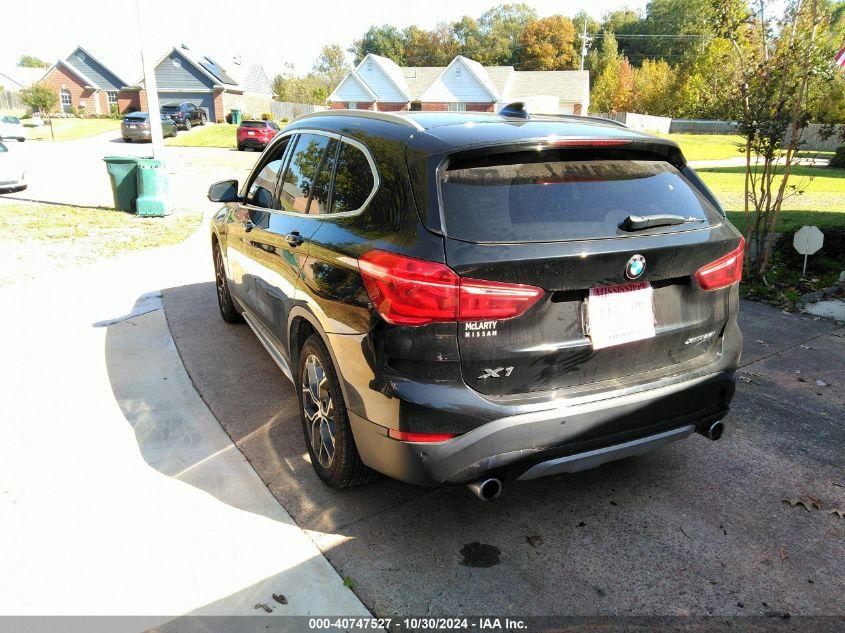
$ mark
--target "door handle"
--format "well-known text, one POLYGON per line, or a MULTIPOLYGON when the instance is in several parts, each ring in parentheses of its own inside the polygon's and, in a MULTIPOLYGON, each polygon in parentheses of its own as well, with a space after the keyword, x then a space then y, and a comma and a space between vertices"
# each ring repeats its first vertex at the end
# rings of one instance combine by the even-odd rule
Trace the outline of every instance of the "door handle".
POLYGON ((298 247, 303 243, 303 239, 298 231, 293 231, 285 235, 285 239, 291 247, 298 247))
POLYGON ((255 227, 254 223, 250 221, 246 221, 243 225, 244 230, 248 233, 252 231, 255 227))

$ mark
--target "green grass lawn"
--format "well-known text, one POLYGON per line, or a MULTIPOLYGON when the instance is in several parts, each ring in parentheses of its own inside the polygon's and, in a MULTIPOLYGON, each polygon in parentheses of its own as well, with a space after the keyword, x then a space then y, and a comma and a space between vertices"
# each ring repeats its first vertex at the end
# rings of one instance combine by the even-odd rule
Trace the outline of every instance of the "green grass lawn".
MULTIPOLYGON (((113 119, 52 119, 52 125, 56 141, 72 140, 96 135, 119 129, 121 121, 113 119)), ((49 124, 38 127, 27 128, 27 138, 33 140, 53 140, 49 124)), ((27 124, 26 119, 22 123, 27 124)))
POLYGON ((237 126, 225 123, 219 124, 207 124, 203 126, 196 126, 188 131, 179 131, 176 137, 164 140, 166 145, 186 147, 211 147, 236 148, 236 134, 237 126))
POLYGON ((739 157, 743 156, 741 151, 744 146, 744 142, 741 136, 735 135, 707 135, 685 134, 658 134, 658 136, 672 140, 679 144, 685 157, 688 161, 701 160, 715 160, 739 157))
MULTIPOLYGON (((845 170, 822 167, 795 166, 789 179, 788 186, 794 185, 803 192, 791 195, 784 201, 779 219, 778 230, 785 230, 807 224, 821 226, 845 226, 845 170)), ((696 171, 721 202, 732 222, 742 229, 745 225, 743 208, 744 204, 744 167, 725 167, 721 168, 701 168, 696 171)))
POLYGON ((9 199, 0 199, 0 246, 4 253, 4 261, 8 263, 0 273, 0 285, 12 283, 21 279, 35 277, 47 271, 88 263, 124 252, 180 243, 195 231, 201 222, 200 215, 177 214, 161 218, 144 218, 114 210, 23 202, 9 199))

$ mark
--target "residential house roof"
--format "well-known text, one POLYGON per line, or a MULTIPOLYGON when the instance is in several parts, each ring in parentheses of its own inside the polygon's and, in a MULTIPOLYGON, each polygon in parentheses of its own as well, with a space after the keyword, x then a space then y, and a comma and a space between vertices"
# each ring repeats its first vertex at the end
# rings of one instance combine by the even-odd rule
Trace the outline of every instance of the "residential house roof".
POLYGON ((557 96, 561 101, 567 100, 577 102, 588 94, 589 71, 518 71, 512 66, 484 66, 474 60, 461 56, 456 57, 447 67, 420 66, 416 67, 399 67, 392 60, 369 53, 356 68, 338 86, 329 97, 329 101, 347 101, 336 94, 351 75, 370 92, 378 94, 377 88, 368 84, 363 76, 357 72, 367 60, 376 62, 408 96, 408 101, 415 101, 425 97, 425 93, 456 64, 461 63, 491 96, 492 100, 502 102, 535 95, 557 96))
POLYGON ((41 71, 41 79, 47 76, 54 68, 61 66, 65 68, 91 89, 113 91, 126 87, 127 83, 86 49, 78 45, 66 58, 58 60, 45 71, 41 71))

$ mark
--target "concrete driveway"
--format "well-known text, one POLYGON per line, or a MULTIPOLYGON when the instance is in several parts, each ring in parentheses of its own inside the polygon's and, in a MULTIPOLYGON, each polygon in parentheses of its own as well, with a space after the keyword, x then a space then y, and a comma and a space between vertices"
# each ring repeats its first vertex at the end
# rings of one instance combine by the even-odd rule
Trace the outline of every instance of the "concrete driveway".
POLYGON ((203 399, 272 492, 299 525, 307 531, 341 575, 353 578, 357 595, 378 616, 405 614, 457 615, 487 613, 525 615, 749 615, 764 616, 845 614, 845 521, 828 512, 845 505, 845 332, 829 322, 788 314, 760 304, 742 303, 741 319, 746 341, 739 386, 724 440, 714 444, 698 435, 653 454, 606 465, 596 470, 535 481, 506 484, 503 496, 495 503, 482 504, 464 488, 421 489, 386 479, 365 487, 333 492, 320 483, 307 460, 294 392, 246 326, 225 325, 219 318, 211 280, 167 289, 163 293, 168 322, 186 368, 203 399), (784 498, 818 498, 822 509, 809 511, 783 502, 784 498))
MULTIPOLYGON (((28 141, 24 143, 11 142, 6 145, 25 165, 29 185, 27 189, 4 197, 50 203, 97 207, 113 207, 113 202, 109 180, 102 158, 110 155, 151 156, 150 143, 124 143, 118 130, 92 137, 69 141, 28 141)), ((220 148, 166 147, 162 158, 170 175, 171 193, 175 211, 207 211, 212 207, 205 195, 211 183, 226 177, 244 179, 260 154, 220 148)))

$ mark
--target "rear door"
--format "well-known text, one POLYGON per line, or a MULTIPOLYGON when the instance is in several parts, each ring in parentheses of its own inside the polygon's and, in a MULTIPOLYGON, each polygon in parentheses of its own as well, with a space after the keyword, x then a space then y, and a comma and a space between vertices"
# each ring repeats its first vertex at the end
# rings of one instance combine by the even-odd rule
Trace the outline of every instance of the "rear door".
POLYGON ((679 364, 692 367, 712 361, 729 314, 730 288, 704 292, 695 281, 694 272, 737 247, 740 238, 716 207, 676 167, 657 159, 637 160, 597 152, 532 151, 452 160, 438 175, 447 264, 461 276, 538 287, 545 295, 523 315, 511 319, 462 322, 457 326, 464 382, 484 394, 505 395, 594 385, 598 387, 621 386, 664 372, 679 371, 679 364), (629 231, 619 228, 628 216, 658 216, 668 214, 684 218, 684 223, 629 231))
POLYGON ((261 274, 256 280, 256 313, 264 325, 281 341, 285 340, 288 314, 296 298, 297 287, 300 283, 302 268, 307 258, 307 244, 320 225, 319 207, 327 203, 337 139, 321 133, 303 132, 297 135, 294 146, 289 150, 285 169, 278 183, 274 199, 276 206, 273 210, 255 209, 250 211, 253 228, 247 237, 255 260, 261 262, 261 274))

